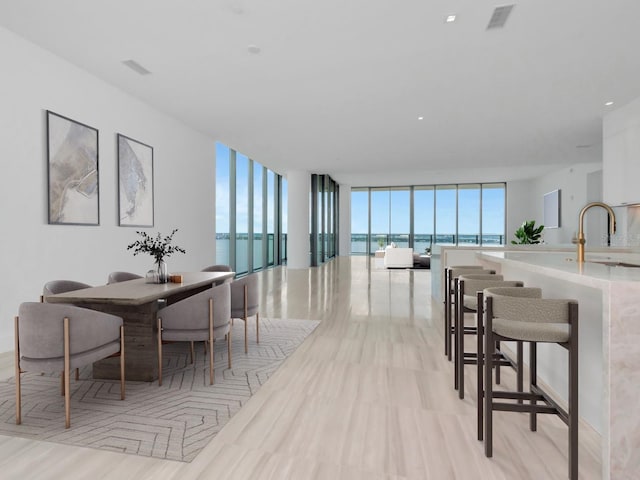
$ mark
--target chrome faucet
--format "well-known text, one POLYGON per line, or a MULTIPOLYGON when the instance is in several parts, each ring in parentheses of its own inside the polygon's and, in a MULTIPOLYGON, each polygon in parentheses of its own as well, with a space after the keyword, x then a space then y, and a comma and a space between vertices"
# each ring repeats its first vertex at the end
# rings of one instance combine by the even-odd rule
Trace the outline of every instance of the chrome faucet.
POLYGON ((610 235, 616 232, 616 223, 615 214, 611 207, 604 203, 600 202, 591 202, 582 208, 579 215, 579 229, 577 243, 578 247, 577 256, 577 263, 584 263, 585 259, 585 248, 584 225, 584 217, 587 210, 596 206, 604 208, 609 213, 610 229, 610 235))

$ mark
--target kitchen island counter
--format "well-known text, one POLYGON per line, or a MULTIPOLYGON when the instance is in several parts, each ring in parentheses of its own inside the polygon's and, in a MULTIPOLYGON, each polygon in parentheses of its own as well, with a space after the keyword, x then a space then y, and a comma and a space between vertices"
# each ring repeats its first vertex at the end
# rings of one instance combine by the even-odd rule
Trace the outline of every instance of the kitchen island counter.
MULTIPOLYGON (((640 355, 640 267, 618 266, 624 264, 640 265, 640 255, 635 253, 588 253, 584 264, 576 263, 576 252, 510 251, 482 251, 476 253, 477 260, 486 267, 495 269, 509 279, 523 280, 526 286, 541 287, 546 298, 573 298, 579 301, 580 320, 580 415, 602 434, 603 478, 635 478, 640 469, 640 355)), ((566 355, 554 345, 539 345, 545 348, 540 356, 540 376, 566 400, 566 355)))

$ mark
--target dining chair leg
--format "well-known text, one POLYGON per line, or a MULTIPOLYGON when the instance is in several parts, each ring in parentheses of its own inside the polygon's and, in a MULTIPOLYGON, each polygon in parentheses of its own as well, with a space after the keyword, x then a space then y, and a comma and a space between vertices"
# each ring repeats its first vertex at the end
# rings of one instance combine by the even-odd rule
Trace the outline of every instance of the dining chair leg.
POLYGON ((215 382, 214 360, 214 345, 215 339, 213 339, 210 347, 209 358, 210 381, 210 385, 213 385, 215 382))
POLYGON ((125 400, 125 356, 124 325, 121 325, 120 330, 120 367, 121 385, 120 383, 121 389, 121 400, 125 400))
POLYGON ((64 400, 65 408, 65 427, 66 429, 70 428, 70 341, 69 322, 69 318, 65 317, 63 322, 64 340, 64 379, 65 401, 64 400))
POLYGON ((260 342, 259 337, 259 313, 256 313, 256 338, 257 342, 255 343, 259 343, 260 342))
POLYGON ((158 385, 161 386, 162 384, 162 375, 163 377, 162 368, 163 359, 162 354, 162 322, 161 318, 157 318, 157 339, 158 361, 158 385))
POLYGON ((60 385, 60 395, 63 396, 64 396, 65 392, 64 377, 64 371, 65 370, 61 371, 60 380, 61 378, 60 385))
POLYGON ((190 344, 190 363, 193 364, 194 362, 195 352, 194 341, 191 341, 190 344))
POLYGON ((15 386, 16 408, 16 423, 17 425, 21 424, 21 379, 20 360, 19 337, 19 319, 17 315, 14 320, 14 352, 15 374, 15 386))
POLYGON ((231 330, 230 328, 226 336, 227 343, 228 357, 228 368, 231 369, 232 367, 232 353, 231 334, 231 330))
POLYGON ((79 368, 76 368, 75 371, 75 381, 79 381, 79 368))
POLYGON ((213 300, 211 297, 209 300, 209 340, 210 344, 209 353, 209 367, 210 385, 213 385, 215 380, 214 363, 214 345, 215 339, 213 333, 213 300))
POLYGON ((245 350, 245 354, 249 353, 248 352, 247 330, 248 316, 248 288, 246 284, 244 286, 244 314, 243 318, 244 322, 244 334, 245 350))

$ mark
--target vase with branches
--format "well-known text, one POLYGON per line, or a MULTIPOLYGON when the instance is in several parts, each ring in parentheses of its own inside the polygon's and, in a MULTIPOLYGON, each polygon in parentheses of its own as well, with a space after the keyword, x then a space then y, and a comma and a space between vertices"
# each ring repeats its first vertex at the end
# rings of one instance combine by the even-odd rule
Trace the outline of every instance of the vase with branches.
POLYGON ((158 275, 158 279, 160 283, 166 283, 168 280, 168 271, 165 259, 174 253, 186 253, 186 250, 176 245, 172 244, 174 234, 179 230, 175 228, 170 234, 163 237, 159 231, 154 238, 143 231, 135 231, 141 238, 132 243, 127 246, 127 250, 133 250, 134 257, 140 253, 145 253, 149 254, 153 257, 156 264, 156 268, 158 275))

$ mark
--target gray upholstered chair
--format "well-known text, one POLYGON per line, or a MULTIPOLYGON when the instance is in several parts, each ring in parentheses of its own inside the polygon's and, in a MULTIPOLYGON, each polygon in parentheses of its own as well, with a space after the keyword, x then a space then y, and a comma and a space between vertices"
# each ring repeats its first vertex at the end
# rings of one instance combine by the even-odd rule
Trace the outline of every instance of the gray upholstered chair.
POLYGON ((143 278, 142 276, 129 272, 119 271, 109 273, 107 284, 117 283, 130 280, 143 278))
MULTIPOLYGON (((201 271, 203 272, 233 272, 232 268, 228 265, 225 265, 219 264, 217 265, 213 265, 206 267, 201 271)), ((229 283, 233 282, 233 280, 232 276, 220 282, 216 282, 216 284, 229 283)))
MULTIPOLYGON (((44 302, 44 296, 58 294, 92 287, 92 285, 80 282, 69 280, 54 280, 46 283, 43 288, 43 293, 40 298, 40 302, 44 302)), ((75 380, 79 381, 79 368, 76 368, 75 373, 75 380)))
POLYGON ((499 287, 484 290, 485 305, 484 324, 484 348, 485 353, 484 372, 484 444, 486 457, 492 457, 492 422, 494 410, 505 411, 526 412, 530 414, 530 430, 537 430, 537 413, 554 413, 568 426, 568 435, 569 479, 574 480, 578 478, 578 306, 574 300, 541 298, 541 290, 534 288, 519 288, 499 287), (492 377, 493 357, 492 353, 496 341, 510 341, 529 342, 530 362, 530 384, 528 393, 503 391, 494 391, 492 377), (537 385, 537 342, 555 343, 568 350, 568 408, 566 412, 550 395, 537 385), (520 401, 528 400, 530 404, 520 404, 507 402, 503 400, 520 401))
POLYGON ((158 345, 158 360, 159 386, 162 386, 162 350, 163 342, 189 342, 200 341, 209 342, 209 368, 210 384, 214 384, 214 350, 213 346, 216 339, 222 339, 226 337, 228 353, 228 367, 231 368, 231 331, 230 327, 231 313, 230 284, 221 284, 167 306, 159 312, 157 341, 158 345))
POLYGON ((245 353, 248 353, 247 326, 248 322, 248 318, 255 315, 256 319, 256 343, 259 343, 259 291, 258 278, 256 274, 250 275, 234 280, 231 284, 231 317, 240 319, 244 321, 244 333, 245 353))
POLYGON ((92 287, 92 285, 80 282, 69 280, 54 280, 46 283, 43 288, 43 296, 58 294, 92 287))
POLYGON ((102 359, 116 354, 120 354, 121 382, 121 399, 125 399, 125 379, 124 334, 122 317, 70 305, 29 302, 20 305, 19 314, 15 318, 15 365, 16 387, 16 424, 21 424, 21 381, 20 374, 25 371, 44 372, 62 372, 62 379, 65 408, 65 427, 70 428, 70 371, 102 359))

